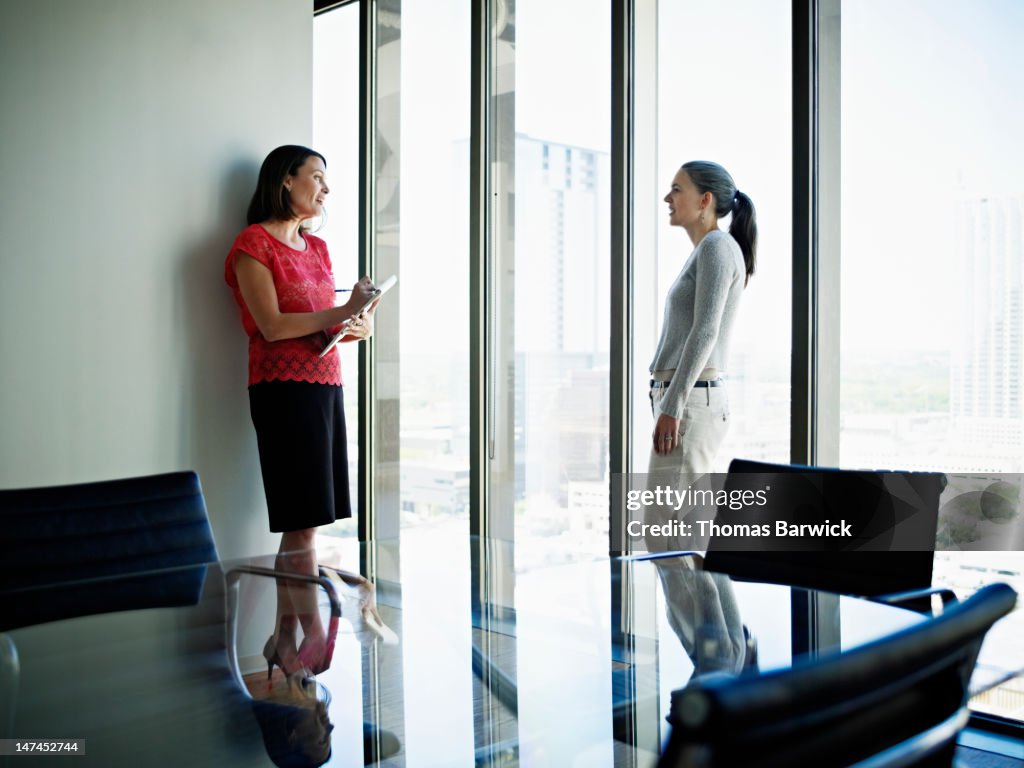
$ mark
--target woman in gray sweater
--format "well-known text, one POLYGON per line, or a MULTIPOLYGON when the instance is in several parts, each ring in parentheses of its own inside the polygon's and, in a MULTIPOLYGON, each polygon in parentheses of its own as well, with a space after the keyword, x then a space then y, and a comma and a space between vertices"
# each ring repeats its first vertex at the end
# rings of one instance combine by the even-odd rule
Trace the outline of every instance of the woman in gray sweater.
POLYGON ((704 161, 691 161, 680 167, 664 200, 669 205, 670 225, 684 227, 694 248, 668 293, 660 339, 650 369, 652 377, 650 396, 656 420, 649 471, 703 474, 712 471, 712 463, 728 427, 728 406, 724 383, 720 376, 725 370, 732 326, 744 288, 754 271, 757 234, 755 212, 750 198, 738 190, 730 174, 720 165, 704 161), (732 214, 728 234, 719 229, 719 219, 732 214))
MULTIPOLYGON (((738 190, 730 174, 718 164, 702 161, 688 162, 677 171, 665 200, 669 207, 670 224, 685 229, 694 247, 668 293, 661 334, 651 366, 650 398, 655 419, 647 484, 654 486, 667 481, 681 491, 712 471, 714 459, 728 429, 728 399, 721 375, 726 369, 730 335, 743 290, 754 271, 757 234, 755 210, 749 197, 738 190), (728 233, 719 229, 719 220, 731 214, 728 233)), ((756 643, 742 623, 728 577, 694 570, 692 558, 667 558, 655 560, 663 588, 669 622, 692 660, 695 676, 716 671, 736 672, 756 664, 756 643)), ((649 551, 703 549, 699 536, 646 538, 649 551)), ((647 510, 647 520, 661 524, 686 515, 688 510, 654 507, 647 510)), ((697 518, 709 517, 704 509, 697 518)))

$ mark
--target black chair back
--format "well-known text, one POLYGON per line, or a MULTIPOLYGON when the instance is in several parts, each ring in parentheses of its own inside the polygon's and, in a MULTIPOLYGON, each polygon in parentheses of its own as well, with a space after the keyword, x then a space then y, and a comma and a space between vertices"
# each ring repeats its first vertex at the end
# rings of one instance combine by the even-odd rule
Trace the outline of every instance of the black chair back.
POLYGON ((672 725, 658 768, 756 765, 762 767, 812 765, 822 768, 854 766, 873 757, 872 765, 950 766, 958 733, 967 722, 967 686, 984 636, 994 622, 1014 609, 1017 595, 1008 585, 994 583, 937 617, 846 653, 797 664, 793 668, 757 676, 705 678, 673 693, 669 718, 672 725))
POLYGON ((945 477, 942 473, 846 470, 776 464, 737 459, 731 462, 725 488, 731 492, 771 487, 766 507, 751 506, 739 511, 720 506, 716 523, 766 523, 785 517, 811 523, 850 518, 853 514, 871 512, 872 522, 868 532, 874 539, 874 546, 891 545, 899 551, 859 551, 862 541, 816 539, 810 543, 772 539, 750 539, 746 544, 734 537, 727 540, 711 537, 703 567, 741 579, 749 579, 869 597, 929 588, 931 583, 940 494, 945 486, 945 477))
POLYGON ((0 491, 0 631, 78 616, 141 608, 189 605, 197 603, 205 578, 205 565, 218 559, 198 476, 192 471, 75 485, 0 491))

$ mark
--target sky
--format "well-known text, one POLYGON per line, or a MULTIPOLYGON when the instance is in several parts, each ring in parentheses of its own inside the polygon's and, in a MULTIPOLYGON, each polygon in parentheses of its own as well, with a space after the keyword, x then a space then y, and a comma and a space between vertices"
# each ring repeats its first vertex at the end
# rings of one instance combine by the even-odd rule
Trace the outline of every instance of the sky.
POLYGON ((895 347, 941 349, 967 315, 955 276, 957 264, 968 256, 957 249, 958 202, 996 197, 1021 199, 1024 159, 1019 142, 1024 133, 1024 58, 1020 45, 1024 28, 1024 4, 1010 0, 959 1, 947 0, 863 0, 843 5, 843 218, 844 344, 870 349, 882 337, 895 347))

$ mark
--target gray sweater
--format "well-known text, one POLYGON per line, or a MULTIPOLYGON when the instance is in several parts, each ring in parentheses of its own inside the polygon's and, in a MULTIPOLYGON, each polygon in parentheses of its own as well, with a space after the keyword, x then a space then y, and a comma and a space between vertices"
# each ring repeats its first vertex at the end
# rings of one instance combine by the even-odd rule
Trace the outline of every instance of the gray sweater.
POLYGON ((720 230, 713 230, 704 237, 693 251, 669 291, 666 301, 662 331, 649 371, 676 369, 671 382, 655 413, 656 418, 661 412, 680 419, 685 402, 702 370, 708 366, 725 371, 731 330, 744 287, 745 265, 741 249, 732 236, 720 230))

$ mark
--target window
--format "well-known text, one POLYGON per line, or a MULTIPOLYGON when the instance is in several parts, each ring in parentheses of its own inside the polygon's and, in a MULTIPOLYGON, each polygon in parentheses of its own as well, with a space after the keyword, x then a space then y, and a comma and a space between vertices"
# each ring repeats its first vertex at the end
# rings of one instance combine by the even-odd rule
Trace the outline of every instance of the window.
POLYGON ((403 539, 413 536, 463 537, 468 532, 469 442, 468 156, 469 146, 469 3, 459 0, 423 4, 407 3, 401 10, 401 66, 381 73, 385 87, 399 95, 401 121, 398 173, 400 227, 394 234, 400 283, 401 316, 398 360, 380 374, 397 373, 399 388, 398 442, 400 497, 405 508, 401 521, 403 539))
MULTIPOLYGON (((685 230, 669 226, 665 196, 680 165, 690 160, 711 160, 725 167, 756 207, 759 238, 756 271, 748 284, 733 331, 727 379, 730 419, 729 432, 718 453, 716 471, 724 471, 733 457, 785 462, 789 461, 792 236, 791 193, 792 161, 792 92, 790 3, 785 0, 746 0, 724 4, 697 3, 692 0, 660 0, 657 5, 656 56, 642 58, 654 71, 639 74, 637 90, 636 183, 633 208, 635 235, 633 400, 633 472, 647 472, 653 423, 648 396, 649 367, 661 329, 666 295, 693 249, 685 230), (656 121, 646 133, 640 115, 656 113, 656 121), (714 69, 714 84, 700 82, 707 65, 714 69), (657 82, 656 89, 647 90, 640 82, 657 82)), ((653 653, 653 639, 676 651, 659 656, 663 679, 679 679, 687 662, 667 622, 665 604, 654 605, 652 584, 633 583, 631 614, 623 620, 640 652, 653 653)), ((631 682, 637 689, 636 721, 644 724, 637 741, 655 751, 664 740, 670 692, 640 674, 631 682)), ((719 224, 728 231, 729 218, 719 224)))
MULTIPOLYGON (((717 470, 725 471, 732 457, 785 462, 789 460, 791 305, 791 208, 792 124, 790 3, 785 0, 748 0, 721 5, 679 0, 663 0, 658 4, 657 147, 652 173, 655 187, 636 190, 637 228, 654 230, 657 259, 653 269, 645 263, 651 256, 638 247, 635 332, 634 472, 646 472, 653 425, 648 401, 647 372, 660 333, 665 296, 693 247, 683 229, 668 227, 664 197, 678 168, 687 160, 710 160, 721 164, 731 173, 739 189, 750 196, 756 209, 759 234, 757 269, 748 286, 733 331, 727 382, 731 421, 726 441, 719 452, 717 470), (714 71, 714 88, 699 84, 695 62, 703 62, 714 71)), ((648 160, 640 153, 638 163, 648 160)), ((720 226, 728 229, 728 218, 720 226)))
MULTIPOLYGON (((326 201, 328 214, 317 234, 328 243, 337 288, 350 289, 358 278, 358 178, 359 126, 357 116, 359 112, 359 8, 354 3, 318 17, 314 26, 314 83, 313 147, 327 158, 327 177, 330 193, 326 201)), ((348 438, 350 489, 353 506, 353 518, 336 523, 326 530, 330 535, 354 537, 358 501, 356 485, 358 454, 358 421, 357 384, 359 372, 357 344, 340 344, 339 348, 345 391, 345 413, 348 438)), ((347 294, 339 294, 339 302, 344 303, 347 294)))
POLYGON ((609 261, 610 5, 586 0, 519 0, 498 34, 495 127, 498 135, 496 165, 497 226, 496 281, 491 315, 496 343, 495 451, 491 464, 493 515, 502 530, 515 529, 517 567, 607 550, 609 261))
MULTIPOLYGON (((994 483, 1001 479, 993 474, 1024 471, 1024 305, 1021 178, 1024 165, 1018 145, 1024 126, 1024 112, 1018 96, 1024 87, 1019 48, 1024 10, 1014 2, 987 0, 970 4, 910 0, 897 4, 867 0, 842 4, 841 363, 839 402, 839 459, 843 466, 948 471, 951 483, 994 483)), ((939 552, 934 580, 965 597, 986 582, 1007 581, 1019 591, 1024 587, 1024 554, 1019 552, 939 552)), ((1024 702, 1024 684, 1011 683, 972 702, 974 709, 1018 717, 1024 702)), ((1020 474, 1002 478, 1013 482, 1019 508, 1020 474)), ((1019 649, 985 649, 991 653, 1019 653, 1019 649)), ((1024 632, 1024 613, 1012 615, 1024 632)))

